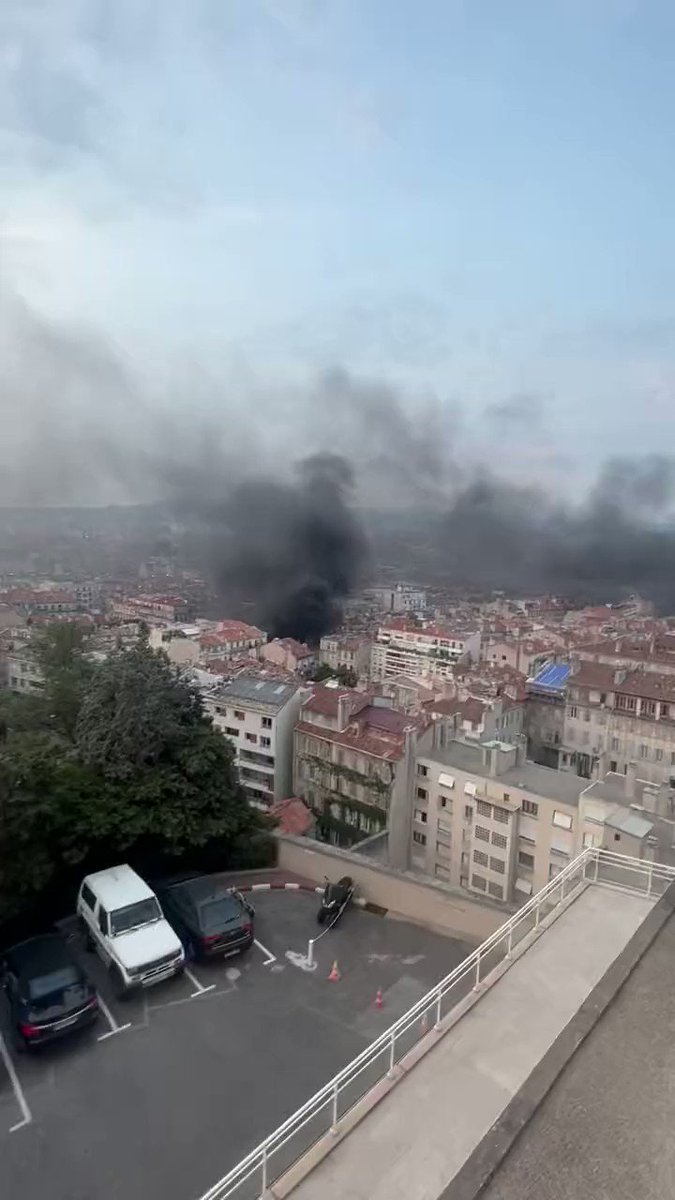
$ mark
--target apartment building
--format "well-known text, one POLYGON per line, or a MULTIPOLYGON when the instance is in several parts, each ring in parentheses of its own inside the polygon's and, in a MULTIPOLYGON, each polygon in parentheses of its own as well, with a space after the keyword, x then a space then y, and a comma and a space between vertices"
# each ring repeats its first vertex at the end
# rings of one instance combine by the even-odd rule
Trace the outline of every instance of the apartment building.
POLYGON ((641 778, 656 784, 668 783, 675 778, 675 676, 646 670, 632 670, 584 660, 560 669, 547 687, 545 671, 530 681, 526 720, 531 756, 563 771, 573 771, 588 779, 602 778, 607 773, 627 774, 630 762, 638 763, 641 778))
POLYGON ((282 683, 242 675, 205 697, 205 708, 212 718, 214 725, 233 741, 240 781, 251 804, 266 809, 292 795, 293 757, 293 735, 302 699, 306 693, 295 683, 282 683))
POLYGON ((7 688, 11 691, 21 695, 39 694, 44 688, 45 684, 44 676, 32 650, 29 645, 16 645, 6 653, 5 679, 7 688))
POLYGON ((555 646, 547 639, 495 639, 489 638, 482 643, 481 657, 484 661, 506 665, 527 676, 533 675, 548 661, 554 656, 555 646))
POLYGON ((525 706, 522 701, 504 696, 497 699, 470 697, 464 699, 437 698, 424 703, 424 709, 434 720, 443 719, 456 735, 483 741, 499 740, 517 745, 522 739, 525 720, 525 706))
POLYGON ((170 625, 152 626, 149 631, 149 645, 154 649, 160 649, 164 651, 172 662, 177 665, 193 665, 199 661, 201 652, 199 639, 200 635, 200 630, 198 626, 172 624, 170 625))
POLYGON ((370 594, 382 609, 393 614, 416 613, 423 612, 427 606, 427 595, 425 590, 408 584, 399 583, 392 586, 388 585, 374 588, 370 590, 370 594))
POLYGON ((329 666, 334 670, 345 668, 352 670, 359 679, 365 678, 369 675, 372 641, 368 638, 352 637, 338 634, 324 635, 320 640, 319 661, 329 666))
POLYGON ((380 626, 371 653, 371 680, 380 681, 402 674, 434 679, 451 678, 454 664, 465 658, 477 662, 480 656, 480 631, 455 630, 435 625, 418 627, 399 619, 380 626))
POLYGON ((312 673, 317 664, 317 655, 308 645, 299 642, 295 639, 288 637, 274 639, 263 645, 260 650, 261 658, 292 673, 298 673, 306 676, 312 673))
POLYGON ((108 603, 108 611, 112 617, 126 621, 142 621, 146 623, 188 621, 192 616, 190 603, 181 596, 152 593, 143 593, 138 595, 113 598, 108 603))
POLYGON ((237 620, 222 620, 206 628, 200 635, 201 658, 205 662, 214 659, 225 659, 245 655, 258 658, 261 650, 267 639, 266 634, 258 628, 237 620))
POLYGON ((524 738, 516 747, 496 740, 474 744, 464 739, 448 741, 443 725, 435 726, 435 748, 417 758, 410 828, 410 861, 413 869, 497 901, 511 902, 526 898, 547 883, 574 857, 588 832, 597 834, 597 827, 579 821, 579 796, 586 785, 583 779, 534 764, 526 759, 524 738))
POLYGON ((392 865, 406 864, 408 858, 409 798, 414 778, 415 760, 417 752, 432 743, 432 723, 428 717, 407 715, 372 703, 372 696, 329 684, 316 685, 302 704, 294 738, 294 793, 305 801, 317 816, 319 836, 335 844, 348 846, 384 829, 389 829, 389 852, 392 865))

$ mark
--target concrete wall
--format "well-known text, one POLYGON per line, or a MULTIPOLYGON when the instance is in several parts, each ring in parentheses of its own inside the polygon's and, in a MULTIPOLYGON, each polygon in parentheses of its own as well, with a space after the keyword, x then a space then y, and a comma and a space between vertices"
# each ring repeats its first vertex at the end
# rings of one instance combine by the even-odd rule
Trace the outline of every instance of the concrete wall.
POLYGON ((391 914, 421 925, 478 943, 495 931, 509 916, 503 907, 480 903, 437 882, 424 882, 406 873, 399 873, 372 861, 364 861, 361 856, 332 846, 289 836, 278 835, 278 866, 322 885, 325 878, 335 879, 344 874, 351 874, 359 893, 368 902, 385 908, 391 914))

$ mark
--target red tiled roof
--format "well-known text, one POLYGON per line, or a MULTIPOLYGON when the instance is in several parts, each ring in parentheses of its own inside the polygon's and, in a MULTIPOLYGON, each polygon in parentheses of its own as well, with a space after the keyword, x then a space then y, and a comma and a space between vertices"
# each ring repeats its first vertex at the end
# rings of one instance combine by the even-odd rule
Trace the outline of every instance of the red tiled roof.
POLYGON ((297 836, 305 836, 314 826, 316 822, 314 815, 301 798, 292 797, 283 800, 272 805, 270 810, 271 814, 278 822, 277 827, 280 832, 297 836))
POLYGON ((404 740, 402 736, 390 734, 383 731, 365 730, 352 726, 342 731, 333 731, 311 723, 300 721, 296 726, 296 730, 329 742, 356 750, 361 753, 388 760, 397 761, 404 755, 404 740))
POLYGON ((290 637, 284 638, 274 639, 274 641, 297 658, 304 658, 312 656, 314 652, 310 648, 307 644, 302 643, 290 637))
POLYGON ((340 698, 352 698, 348 710, 352 715, 370 703, 371 697, 364 693, 360 693, 353 689, 342 687, 329 687, 324 684, 316 684, 312 692, 303 705, 303 710, 327 716, 338 716, 338 706, 340 698))

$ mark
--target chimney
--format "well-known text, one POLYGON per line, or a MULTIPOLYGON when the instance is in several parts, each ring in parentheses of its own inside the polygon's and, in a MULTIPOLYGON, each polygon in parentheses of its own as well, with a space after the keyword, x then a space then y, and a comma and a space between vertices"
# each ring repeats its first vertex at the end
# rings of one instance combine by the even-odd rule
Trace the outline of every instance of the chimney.
POLYGON ((349 719, 350 713, 349 696, 341 693, 338 697, 337 714, 337 728, 340 732, 345 729, 349 719))
POLYGON ((625 681, 627 674, 627 670, 624 668, 615 670, 614 675, 614 684, 619 686, 625 681))
POLYGON ((637 767, 636 761, 632 760, 628 763, 625 778, 625 794, 629 802, 635 801, 636 789, 637 767))

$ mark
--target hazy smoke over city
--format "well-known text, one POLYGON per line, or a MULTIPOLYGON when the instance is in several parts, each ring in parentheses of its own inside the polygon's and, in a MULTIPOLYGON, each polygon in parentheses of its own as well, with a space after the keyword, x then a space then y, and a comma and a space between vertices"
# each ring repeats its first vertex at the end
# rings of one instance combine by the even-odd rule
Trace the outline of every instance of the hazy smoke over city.
MULTIPOLYGON (((600 468, 596 483, 578 503, 567 502, 537 486, 518 486, 484 466, 495 455, 462 453, 461 433, 465 412, 430 401, 412 418, 402 396, 385 384, 361 381, 335 369, 297 392, 257 392, 254 405, 196 374, 171 387, 161 400, 112 347, 82 330, 62 331, 13 301, 0 333, 3 406, 5 417, 0 503, 17 506, 164 500, 225 601, 274 634, 315 640, 339 620, 342 600, 384 561, 405 573, 464 587, 556 590, 575 597, 605 600, 633 588, 654 599, 662 609, 675 610, 675 526, 672 515, 675 461, 665 456, 609 461, 600 468)), ((517 421, 523 439, 539 418, 532 399, 517 397, 503 404, 498 423, 517 421)))

